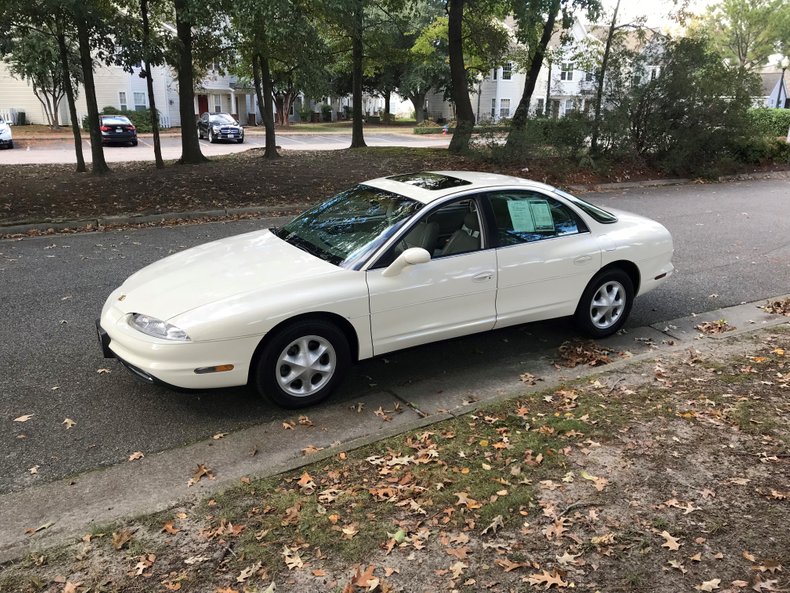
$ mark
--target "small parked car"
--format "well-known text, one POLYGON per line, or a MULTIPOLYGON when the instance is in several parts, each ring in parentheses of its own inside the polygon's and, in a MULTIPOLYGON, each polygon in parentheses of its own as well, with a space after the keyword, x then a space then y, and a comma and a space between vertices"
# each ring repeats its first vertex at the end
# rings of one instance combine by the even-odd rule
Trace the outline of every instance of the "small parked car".
POLYGON ((99 115, 100 127, 103 145, 114 143, 128 143, 132 146, 136 146, 138 143, 136 127, 132 123, 129 118, 123 115, 99 115))
POLYGON ((105 357, 116 357, 134 374, 148 382, 195 389, 250 385, 280 405, 293 408, 313 404, 329 396, 353 362, 404 348, 523 323, 571 315, 584 333, 599 338, 615 334, 626 321, 635 297, 658 287, 674 272, 672 235, 658 222, 630 213, 604 209, 549 185, 503 175, 457 171, 402 174, 368 181, 332 197, 279 228, 259 230, 198 246, 165 258, 133 274, 108 297, 96 326, 105 357))
POLYGON ((9 148, 13 148, 13 138, 11 128, 12 122, 4 120, 1 116, 0 119, 0 145, 9 148))
POLYGON ((227 113, 210 113, 206 112, 200 116, 197 126, 199 139, 207 138, 212 144, 221 140, 233 140, 240 144, 244 142, 244 129, 237 120, 227 113))

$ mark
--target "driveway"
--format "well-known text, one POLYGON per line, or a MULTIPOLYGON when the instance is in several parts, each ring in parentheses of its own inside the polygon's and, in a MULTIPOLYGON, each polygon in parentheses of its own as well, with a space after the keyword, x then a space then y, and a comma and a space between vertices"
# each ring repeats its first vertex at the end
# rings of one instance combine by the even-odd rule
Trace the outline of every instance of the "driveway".
MULTIPOLYGON (((32 139, 20 138, 15 140, 15 149, 0 151, 0 166, 7 164, 35 164, 76 163, 73 140, 68 138, 56 139, 32 139)), ((277 135, 277 145, 287 150, 335 150, 348 148, 351 141, 351 133, 318 134, 298 133, 277 135)), ((377 133, 372 132, 364 134, 367 146, 445 147, 449 146, 449 137, 438 135, 417 135, 409 133, 377 133)), ((109 162, 139 161, 154 160, 152 137, 141 136, 137 147, 118 145, 104 146, 105 159, 109 162)), ((257 131, 247 133, 244 144, 230 143, 210 143, 206 140, 200 140, 201 151, 209 157, 265 147, 265 136, 257 131)), ((161 138, 163 158, 167 160, 175 160, 181 157, 180 136, 166 135, 161 138)), ((91 161, 90 142, 84 138, 83 143, 84 159, 91 161)))
MULTIPOLYGON (((276 408, 243 388, 180 394, 134 381, 115 361, 101 359, 93 324, 107 295, 133 271, 166 255, 200 243, 268 225, 270 221, 260 220, 43 237, 0 241, 0 328, 0 355, 5 371, 0 374, 0 449, 0 492, 12 491, 124 461, 136 450, 148 455, 264 423, 274 423, 299 416, 276 408), (13 422, 23 415, 32 415, 27 422, 13 422)), ((624 191, 586 196, 601 205, 634 211, 662 221, 674 234, 676 274, 664 286, 638 299, 620 344, 636 348, 637 328, 731 305, 790 293, 790 181, 753 181, 723 184, 678 186, 624 191)), ((559 344, 577 335, 565 320, 558 320, 476 335, 386 355, 357 365, 334 399, 345 407, 367 402, 376 409, 376 393, 396 394, 408 401, 411 393, 430 399, 433 410, 440 410, 443 391, 462 385, 474 392, 477 385, 518 384, 519 373, 534 371, 535 361, 551 361, 559 344)))

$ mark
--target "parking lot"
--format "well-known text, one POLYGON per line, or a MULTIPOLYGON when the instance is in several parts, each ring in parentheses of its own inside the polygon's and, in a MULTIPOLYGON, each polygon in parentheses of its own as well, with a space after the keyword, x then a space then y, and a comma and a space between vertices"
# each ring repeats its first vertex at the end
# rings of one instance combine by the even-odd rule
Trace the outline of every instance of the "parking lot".
MULTIPOLYGON (((15 138, 13 150, 0 150, 0 164, 39 164, 76 163, 73 140, 67 136, 57 138, 15 138)), ((277 145, 286 150, 336 150, 348 148, 352 139, 350 132, 319 134, 297 133, 283 133, 276 136, 277 145)), ((368 146, 445 147, 449 144, 449 137, 440 135, 425 136, 408 133, 367 133, 364 138, 368 146)), ((109 145, 104 148, 105 159, 109 162, 139 161, 154 160, 153 141, 150 134, 139 135, 137 146, 109 145)), ((240 152, 265 147, 265 136, 262 131, 247 130, 244 144, 233 142, 210 143, 206 140, 200 140, 201 151, 208 157, 240 152)), ((181 152, 180 136, 168 133, 161 136, 162 153, 165 160, 174 160, 180 158, 181 152)), ((91 160, 90 141, 83 137, 83 153, 87 162, 91 160)))

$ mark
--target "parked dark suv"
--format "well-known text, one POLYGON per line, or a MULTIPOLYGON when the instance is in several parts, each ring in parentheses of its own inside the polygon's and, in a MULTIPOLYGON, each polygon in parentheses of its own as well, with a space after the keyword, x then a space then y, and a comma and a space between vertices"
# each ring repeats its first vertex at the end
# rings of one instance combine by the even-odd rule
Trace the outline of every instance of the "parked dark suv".
POLYGON ((240 144, 244 142, 244 129, 229 113, 209 113, 207 112, 202 114, 197 125, 199 139, 206 137, 212 143, 222 140, 234 140, 240 144))
POLYGON ((130 143, 133 147, 138 144, 136 127, 132 123, 126 116, 120 115, 100 115, 99 118, 103 145, 114 143, 130 143))

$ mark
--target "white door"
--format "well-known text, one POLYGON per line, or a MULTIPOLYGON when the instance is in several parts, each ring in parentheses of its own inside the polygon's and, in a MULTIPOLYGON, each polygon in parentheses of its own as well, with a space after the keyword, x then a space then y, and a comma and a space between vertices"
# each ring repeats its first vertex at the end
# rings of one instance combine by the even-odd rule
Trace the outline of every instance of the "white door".
POLYGON ((488 248, 474 199, 464 199, 428 212, 416 225, 412 226, 390 259, 405 247, 423 247, 431 253, 432 259, 427 263, 408 266, 395 276, 383 277, 384 266, 366 272, 370 298, 371 328, 374 355, 439 340, 492 329, 496 319, 497 262, 495 250, 488 248))
POLYGON ((588 230, 582 219, 569 207, 558 199, 536 192, 504 191, 488 194, 495 221, 495 231, 497 235, 498 292, 496 302, 498 327, 573 314, 583 291, 590 280, 601 267, 601 247, 588 230))

